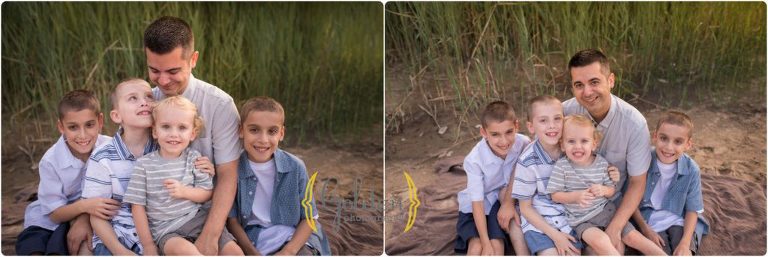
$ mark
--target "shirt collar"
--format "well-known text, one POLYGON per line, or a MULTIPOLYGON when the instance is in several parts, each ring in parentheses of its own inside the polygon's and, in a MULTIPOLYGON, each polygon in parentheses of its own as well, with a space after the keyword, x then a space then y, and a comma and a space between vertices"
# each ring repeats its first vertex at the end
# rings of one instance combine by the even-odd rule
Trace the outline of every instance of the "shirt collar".
MULTIPOLYGON (((114 136, 113 141, 119 157, 124 160, 130 160, 135 161, 137 158, 133 155, 125 144, 121 136, 121 134, 124 130, 122 126, 120 126, 114 136)), ((150 134, 150 137, 148 141, 145 145, 142 156, 154 151, 158 149, 159 145, 152 139, 150 134)))
POLYGON ((190 72, 190 77, 187 83, 187 86, 182 94, 182 96, 188 99, 192 99, 193 92, 194 92, 198 83, 197 84, 197 80, 190 72))
MULTIPOLYGON (((676 169, 676 173, 679 175, 688 175, 690 172, 688 163, 690 158, 687 154, 683 153, 677 161, 676 169)), ((650 172, 659 174, 660 176, 660 171, 657 164, 658 160, 658 157, 654 147, 652 150, 652 162, 650 168, 650 172)))
POLYGON ((543 161, 546 164, 550 165, 554 165, 555 161, 548 154, 541 144, 540 139, 536 138, 534 141, 533 149, 535 154, 537 155, 539 159, 543 161))
POLYGON ((59 144, 59 150, 62 153, 57 156, 62 156, 64 160, 56 160, 61 162, 64 168, 65 167, 80 168, 84 167, 84 163, 80 160, 75 157, 68 145, 63 135, 57 140, 56 144, 59 144))

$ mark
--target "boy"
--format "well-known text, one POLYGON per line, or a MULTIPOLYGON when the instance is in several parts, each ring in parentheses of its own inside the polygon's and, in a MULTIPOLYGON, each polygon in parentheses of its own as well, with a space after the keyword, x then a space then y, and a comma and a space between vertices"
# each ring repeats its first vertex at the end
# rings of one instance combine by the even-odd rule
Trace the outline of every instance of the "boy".
POLYGON ((559 141, 561 136, 563 120, 563 111, 561 102, 555 97, 548 95, 533 97, 529 102, 528 119, 526 123, 528 129, 535 137, 534 141, 523 150, 516 165, 512 192, 512 197, 519 200, 522 217, 522 229, 526 243, 531 253, 538 255, 581 255, 582 242, 575 240, 575 233, 569 225, 565 213, 565 209, 561 204, 554 202, 546 193, 546 187, 556 160, 561 156, 559 141))
MULTIPOLYGON (((196 107, 192 102, 181 96, 173 96, 160 101, 154 109, 152 114, 154 122, 152 133, 161 148, 138 159, 126 191, 124 201, 132 204, 132 212, 136 227, 145 255, 202 255, 190 240, 196 239, 199 235, 208 212, 200 207, 211 198, 213 185, 212 175, 194 167, 194 162, 201 155, 198 151, 188 148, 204 125, 202 119, 198 116, 196 107)), ((230 237, 220 237, 220 255, 243 255, 242 251, 230 237)))
POLYGON ((38 199, 30 204, 25 211, 24 229, 18 236, 16 247, 16 255, 61 255, 90 254, 90 245, 85 244, 90 240, 91 227, 88 221, 88 215, 108 215, 118 209, 117 202, 107 198, 96 198, 85 200, 80 200, 82 180, 85 170, 87 160, 94 148, 109 141, 110 137, 100 134, 103 124, 103 115, 100 110, 100 102, 90 90, 74 90, 66 94, 59 103, 58 108, 59 118, 57 122, 57 128, 62 135, 54 145, 46 151, 39 164, 40 180, 38 190, 38 199), (75 240, 68 240, 67 235, 70 230, 70 220, 72 224, 72 231, 78 230, 83 233, 75 240))
POLYGON ((302 202, 308 181, 307 173, 303 161, 293 155, 278 148, 279 141, 283 139, 285 132, 284 122, 285 118, 283 107, 274 99, 266 97, 255 97, 244 103, 240 112, 241 117, 240 136, 242 138, 244 151, 241 156, 238 171, 237 194, 227 222, 227 226, 246 255, 331 255, 327 239, 323 233, 318 218, 318 213, 313 199, 309 204, 312 210, 306 210, 302 202), (318 232, 313 233, 306 215, 311 212, 318 232))
MULTIPOLYGON (((139 79, 129 79, 118 84, 111 95, 111 100, 113 109, 110 113, 110 119, 121 126, 111 141, 96 150, 90 158, 83 185, 83 198, 101 197, 114 199, 121 202, 135 163, 136 159, 157 149, 157 144, 151 139, 150 128, 152 124, 151 105, 154 101, 150 86, 146 81, 139 79)), ((142 248, 137 236, 129 204, 123 202, 118 212, 109 219, 101 216, 91 216, 90 220, 95 234, 93 241, 94 255, 129 255, 142 254, 142 248)))
POLYGON ((632 215, 645 236, 664 249, 667 254, 682 255, 696 254, 702 238, 708 231, 708 224, 700 213, 704 212, 702 197, 700 171, 695 161, 685 153, 692 145, 692 135, 694 126, 690 118, 684 113, 673 111, 669 111, 662 116, 658 122, 653 137, 653 141, 655 148, 652 152, 652 160, 648 174, 645 193, 638 210, 632 215))
MULTIPOLYGON (((509 104, 503 101, 496 101, 487 105, 481 116, 482 126, 479 131, 483 137, 465 158, 463 166, 467 174, 467 188, 458 193, 459 211, 459 217, 457 223, 457 238, 455 244, 455 252, 470 255, 504 255, 504 247, 506 240, 506 236, 497 217, 501 203, 507 201, 514 207, 514 199, 509 199, 507 183, 512 175, 512 170, 520 152, 531 141, 528 137, 517 133, 518 129, 518 122, 513 109, 509 104)), ((522 242, 520 233, 513 233, 510 239, 519 241, 522 246, 514 249, 516 254, 527 255, 527 250, 522 242)), ((514 220, 517 213, 513 211, 509 213, 514 220)))
MULTIPOLYGON (((596 129, 590 119, 582 115, 571 115, 564 118, 560 148, 566 154, 556 162, 546 189, 551 195, 552 200, 564 204, 569 223, 576 232, 576 239, 582 240, 600 255, 619 255, 619 251, 611 242, 609 236, 603 231, 613 217, 616 211, 616 206, 608 200, 616 193, 615 183, 604 172, 608 167, 608 163, 601 155, 594 153, 602 136, 596 129)), ((629 223, 622 230, 622 242, 634 248, 647 255, 665 255, 663 251, 637 231, 629 223)))

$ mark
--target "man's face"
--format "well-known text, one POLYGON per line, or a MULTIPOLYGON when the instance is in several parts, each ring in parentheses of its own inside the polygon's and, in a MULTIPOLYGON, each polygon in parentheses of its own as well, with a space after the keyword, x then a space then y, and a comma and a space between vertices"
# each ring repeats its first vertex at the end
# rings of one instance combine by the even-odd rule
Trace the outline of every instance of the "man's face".
POLYGON ((159 87, 162 92, 167 96, 172 96, 181 95, 187 87, 192 69, 195 67, 198 54, 196 51, 192 53, 186 58, 184 58, 182 46, 179 46, 170 52, 165 54, 157 54, 146 48, 145 49, 147 60, 148 71, 150 80, 154 85, 159 87))
POLYGON ((607 115, 611 102, 610 91, 614 86, 614 73, 604 74, 598 61, 583 67, 572 67, 570 72, 572 81, 572 92, 579 104, 586 108, 592 117, 601 119, 607 115))

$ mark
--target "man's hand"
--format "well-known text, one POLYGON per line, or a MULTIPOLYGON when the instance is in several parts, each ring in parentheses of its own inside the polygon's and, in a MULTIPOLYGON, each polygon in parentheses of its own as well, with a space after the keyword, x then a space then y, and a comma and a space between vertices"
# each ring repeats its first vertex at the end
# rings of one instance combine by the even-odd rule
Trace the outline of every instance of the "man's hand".
POLYGON ((88 214, 82 214, 71 222, 71 226, 67 234, 67 244, 68 250, 70 255, 77 255, 82 250, 81 247, 86 247, 91 251, 93 232, 90 224, 90 220, 88 214))
POLYGON ((572 236, 568 234, 564 233, 558 230, 552 239, 555 244, 556 249, 559 255, 563 256, 564 255, 575 255, 580 251, 574 246, 573 242, 576 242, 576 239, 572 236))
POLYGON ((204 233, 201 233, 197 240, 194 243, 196 247, 201 254, 209 256, 213 256, 218 255, 218 238, 212 238, 208 235, 204 233))
POLYGON ((172 179, 167 179, 163 182, 166 189, 169 193, 171 197, 178 199, 186 199, 186 186, 182 185, 178 180, 172 179))
POLYGON ((210 174, 211 177, 215 176, 215 169, 213 164, 208 157, 204 156, 200 156, 202 157, 198 157, 194 163, 195 168, 204 172, 210 174))
POLYGON ((662 249, 664 249, 665 243, 663 239, 654 231, 650 229, 641 229, 642 234, 651 241, 662 249))
POLYGON ((615 166, 612 165, 607 168, 607 172, 609 176, 610 180, 617 184, 620 180, 620 174, 619 169, 615 166))
POLYGON ((96 197, 97 198, 92 198, 82 199, 82 208, 81 213, 86 213, 104 220, 111 220, 113 216, 115 216, 120 208, 120 203, 116 200, 113 199, 96 197))
POLYGON ((606 226, 605 232, 609 237, 611 241, 611 243, 614 247, 618 251, 620 255, 623 255, 625 250, 623 242, 621 240, 621 234, 622 230, 621 229, 617 229, 612 226, 612 224, 609 224, 607 228, 606 226))

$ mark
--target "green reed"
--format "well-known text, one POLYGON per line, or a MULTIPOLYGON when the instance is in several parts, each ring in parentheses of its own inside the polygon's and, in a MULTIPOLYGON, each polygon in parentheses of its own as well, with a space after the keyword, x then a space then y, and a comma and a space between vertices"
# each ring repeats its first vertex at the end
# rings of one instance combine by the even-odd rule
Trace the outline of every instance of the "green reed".
POLYGON ((447 76, 461 76, 449 80, 459 82, 452 86, 457 109, 474 109, 477 103, 499 98, 522 103, 532 96, 545 93, 569 98, 568 85, 567 60, 577 51, 587 48, 599 48, 611 58, 613 71, 616 75, 617 83, 613 93, 623 97, 643 97, 667 106, 684 106, 704 98, 717 98, 721 92, 742 90, 744 83, 756 78, 765 83, 765 57, 766 53, 765 4, 758 2, 619 2, 465 3, 391 2, 386 5, 387 62, 403 64, 412 75, 427 66, 431 72, 447 76))
POLYGON ((66 91, 82 88, 94 90, 100 97, 104 110, 109 110, 107 95, 115 84, 128 77, 148 78, 142 44, 144 27, 163 14, 182 17, 192 26, 195 36, 196 49, 201 53, 193 76, 218 86, 235 98, 238 105, 250 97, 261 95, 273 97, 283 104, 287 113, 286 125, 293 138, 305 138, 361 132, 381 120, 383 73, 383 6, 379 3, 247 3, 156 2, 65 3, 9 2, 2 5, 2 113, 21 121, 26 118, 56 121, 55 106, 66 91))

